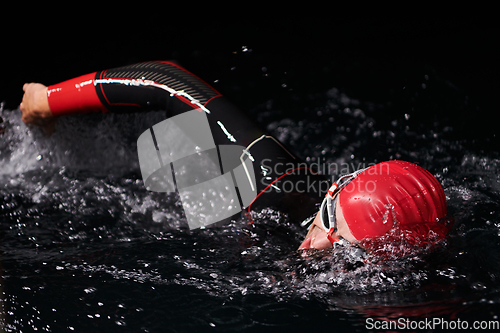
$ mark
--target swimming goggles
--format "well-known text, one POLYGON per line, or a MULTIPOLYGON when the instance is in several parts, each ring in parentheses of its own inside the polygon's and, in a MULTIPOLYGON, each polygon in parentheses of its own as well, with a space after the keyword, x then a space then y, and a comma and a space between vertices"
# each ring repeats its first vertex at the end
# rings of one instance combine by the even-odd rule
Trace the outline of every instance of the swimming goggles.
POLYGON ((336 203, 338 199, 338 195, 344 187, 348 184, 354 179, 362 172, 367 169, 365 168, 343 176, 342 176, 335 182, 331 186, 322 202, 320 209, 320 216, 321 224, 327 234, 327 238, 332 244, 339 241, 339 238, 334 238, 333 235, 337 230, 337 225, 336 221, 335 212, 336 203))

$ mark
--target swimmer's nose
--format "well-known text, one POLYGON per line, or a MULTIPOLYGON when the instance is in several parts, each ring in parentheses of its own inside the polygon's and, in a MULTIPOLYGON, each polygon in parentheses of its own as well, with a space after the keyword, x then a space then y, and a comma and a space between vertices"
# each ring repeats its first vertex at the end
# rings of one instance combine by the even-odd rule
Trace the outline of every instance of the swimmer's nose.
POLYGON ((308 234, 306 238, 302 243, 299 248, 299 250, 304 249, 316 249, 320 250, 322 249, 331 248, 332 244, 327 237, 327 233, 323 230, 319 228, 314 228, 314 230, 308 234))

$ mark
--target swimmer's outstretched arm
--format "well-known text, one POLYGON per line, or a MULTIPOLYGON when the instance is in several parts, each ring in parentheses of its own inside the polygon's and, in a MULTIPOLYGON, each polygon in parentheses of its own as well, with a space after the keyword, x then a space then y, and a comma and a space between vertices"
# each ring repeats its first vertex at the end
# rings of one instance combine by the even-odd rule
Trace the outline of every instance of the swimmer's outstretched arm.
POLYGON ((209 85, 174 62, 162 61, 147 62, 91 73, 56 84, 47 87, 38 83, 25 84, 23 88, 25 92, 20 108, 23 114, 23 121, 28 124, 34 124, 39 125, 48 119, 59 116, 71 114, 94 112, 133 112, 155 110, 168 110, 171 116, 188 110, 199 109, 207 112, 206 105, 221 95, 209 85))
POLYGON ((225 144, 228 138, 246 146, 265 133, 243 112, 225 99, 220 93, 208 84, 176 63, 168 61, 150 61, 96 72, 88 74, 46 87, 38 83, 26 84, 24 88, 25 92, 20 108, 23 114, 23 121, 27 124, 35 124, 43 127, 60 116, 83 113, 98 112, 109 112, 122 113, 127 112, 166 111, 168 117, 174 116, 195 109, 208 114, 214 136, 217 144, 225 144))

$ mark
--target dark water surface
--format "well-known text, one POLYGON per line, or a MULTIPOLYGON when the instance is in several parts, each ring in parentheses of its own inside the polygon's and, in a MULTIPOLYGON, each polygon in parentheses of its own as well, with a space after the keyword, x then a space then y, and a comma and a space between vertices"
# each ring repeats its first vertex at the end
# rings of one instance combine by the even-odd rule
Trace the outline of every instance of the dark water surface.
MULTIPOLYGON (((298 69, 257 47, 239 45, 230 51, 220 50, 220 72, 213 68, 199 74, 252 114, 262 125, 300 156, 314 165, 339 166, 354 171, 358 166, 390 159, 401 159, 419 163, 442 182, 455 225, 448 240, 433 250, 412 253, 403 259, 361 260, 349 246, 304 257, 295 252, 306 230, 288 222, 287 217, 270 209, 258 212, 253 226, 242 218, 222 227, 188 231, 178 196, 146 191, 140 175, 135 140, 146 129, 165 118, 163 112, 127 115, 81 115, 58 119, 56 132, 49 138, 23 124, 19 111, 7 103, 1 109, 0 174, 0 263, 2 315, 0 321, 5 331, 196 332, 269 332, 317 330, 365 331, 367 318, 385 320, 438 318, 467 321, 470 326, 476 320, 499 321, 500 299, 500 160, 491 126, 479 131, 477 115, 484 118, 484 108, 453 82, 453 75, 427 63, 383 61, 374 65, 362 58, 345 59, 341 56, 313 68, 314 74, 298 69), (385 85, 377 86, 377 76, 385 85), (355 85, 355 77, 364 78, 355 85)), ((194 72, 204 62, 199 55, 186 57, 194 72)))

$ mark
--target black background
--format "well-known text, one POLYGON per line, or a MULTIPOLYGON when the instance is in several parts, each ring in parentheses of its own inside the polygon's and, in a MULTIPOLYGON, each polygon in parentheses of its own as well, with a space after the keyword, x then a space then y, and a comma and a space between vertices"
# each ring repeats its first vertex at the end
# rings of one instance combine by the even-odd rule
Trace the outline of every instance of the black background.
POLYGON ((48 16, 32 8, 29 13, 5 11, 2 32, 2 62, 0 68, 0 101, 4 101, 6 109, 16 109, 22 97, 22 83, 27 82, 56 83, 78 75, 141 61, 176 59, 185 67, 212 84, 231 100, 243 108, 250 108, 272 98, 291 108, 290 112, 300 112, 301 104, 289 100, 291 95, 276 87, 286 83, 291 91, 318 93, 333 87, 340 88, 353 98, 391 105, 386 111, 398 114, 411 113, 415 122, 438 118, 454 127, 460 139, 496 142, 496 127, 498 59, 498 26, 486 7, 479 15, 471 12, 438 14, 430 10, 415 15, 412 8, 390 12, 362 14, 353 10, 318 9, 316 14, 274 12, 263 9, 250 14, 243 9, 227 8, 215 14, 194 15, 187 6, 181 10, 170 7, 158 10, 135 6, 118 10, 98 10, 93 8, 63 9, 48 16), (448 96, 428 96, 415 103, 415 94, 407 86, 423 80, 423 72, 440 79, 454 95, 452 103, 447 103, 448 96), (269 75, 264 81, 261 68, 266 67, 269 75), (242 52, 242 46, 248 46, 252 52, 242 52))
MULTIPOLYGON (((438 121, 440 128, 449 124, 455 139, 469 142, 479 148, 497 151, 498 64, 498 28, 495 19, 491 19, 486 8, 478 16, 471 12, 438 14, 431 8, 417 15, 406 3, 404 10, 393 8, 384 14, 360 14, 358 9, 347 12, 338 8, 316 8, 316 15, 306 15, 299 9, 292 15, 260 8, 257 14, 243 14, 248 4, 235 3, 220 9, 218 14, 193 15, 191 3, 181 10, 168 7, 158 9, 145 3, 139 11, 138 5, 107 11, 80 3, 68 3, 66 8, 55 8, 50 15, 27 4, 22 8, 1 11, 1 29, 0 101, 5 101, 6 109, 16 109, 22 97, 23 82, 56 83, 85 73, 147 60, 176 59, 187 68, 207 81, 244 109, 260 109, 260 104, 273 99, 273 110, 280 116, 293 116, 315 105, 311 96, 323 94, 318 103, 325 103, 324 92, 333 87, 339 88, 352 98, 381 104, 386 115, 376 114, 377 126, 411 113, 412 128, 419 123, 429 127, 438 121), (422 89, 422 83, 435 86, 431 89, 422 89), (247 46, 253 51, 243 52, 242 46, 247 46), (263 66, 270 76, 263 77, 263 66)), ((16 313, 34 314, 16 316, 18 320, 40 316, 35 304, 45 304, 46 322, 57 319, 59 325, 73 322, 84 325, 81 304, 89 299, 104 299, 111 304, 126 301, 129 309, 121 309, 116 315, 126 314, 132 327, 142 327, 145 317, 148 325, 161 325, 172 317, 179 328, 181 324, 196 326, 199 322, 182 322, 205 309, 197 306, 196 300, 208 301, 202 292, 186 293, 186 288, 149 289, 150 283, 141 283, 139 289, 130 288, 120 280, 102 273, 97 294, 83 295, 80 290, 88 283, 88 273, 53 273, 53 265, 12 260, 3 261, 4 269, 10 272, 9 294, 13 295, 13 304, 22 306, 16 313), (142 304, 153 313, 151 318, 134 309, 142 304), (44 285, 44 289, 25 291, 25 285, 44 285), (39 267, 42 273, 33 275, 33 267, 39 267), (55 282, 45 284, 47 276, 55 282), (188 298, 195 301, 177 302, 188 298), (29 279, 15 279, 18 275, 29 279), (59 313, 68 313, 67 319, 59 313)), ((127 267, 139 266, 138 256, 151 259, 162 268, 172 264, 156 254, 169 249, 159 242, 134 247, 128 244, 90 253, 90 260, 107 263, 121 262, 127 267)), ((470 233, 451 249, 456 267, 471 273, 485 255, 495 256, 488 239, 483 237, 479 228, 476 235, 470 233), (465 247, 476 251, 463 251, 467 257, 453 255, 465 247)), ((340 328, 355 327, 344 312, 317 310, 314 302, 308 302, 302 317, 318 318, 319 325, 340 328)), ((461 209, 467 213, 457 219, 476 221, 495 219, 490 214, 497 205, 472 203, 461 209), (469 213, 471 204, 476 208, 469 213)), ((468 315, 488 319, 493 306, 482 301, 468 303, 474 308, 468 315)), ((422 295, 407 294, 408 299, 431 299, 452 293, 434 291, 424 286, 422 295)), ((262 299, 242 298, 248 308, 263 312, 262 299)), ((374 296, 381 302, 390 304, 401 295, 392 293, 374 296)), ((47 223, 48 231, 55 230, 47 240, 60 237, 61 225, 47 223)), ((295 315, 270 313, 261 318, 288 320, 295 315)), ((484 298, 466 286, 464 299, 484 298)), ((53 264, 72 252, 70 248, 53 259, 53 264)), ((484 268, 470 276, 481 278, 484 268)), ((9 220, 20 217, 7 211, 9 220)), ((483 292, 494 295, 495 286, 483 292)), ((465 182, 475 189, 475 179, 465 182)), ((94 249, 88 243, 82 242, 85 249, 94 249)), ((76 246, 78 259, 83 247, 76 246)), ((219 302, 215 297, 206 306, 219 302)), ((367 299, 360 297, 359 303, 364 305, 367 299)), ((193 237, 194 244, 204 243, 193 237)), ((276 327, 268 326, 269 331, 276 331, 276 327)), ((432 311, 432 303, 424 310, 432 311)))

